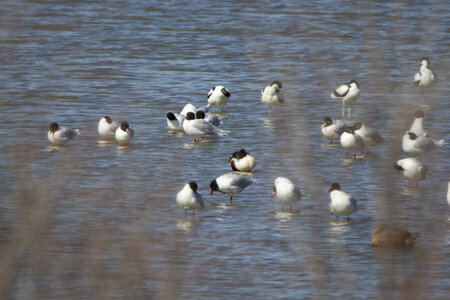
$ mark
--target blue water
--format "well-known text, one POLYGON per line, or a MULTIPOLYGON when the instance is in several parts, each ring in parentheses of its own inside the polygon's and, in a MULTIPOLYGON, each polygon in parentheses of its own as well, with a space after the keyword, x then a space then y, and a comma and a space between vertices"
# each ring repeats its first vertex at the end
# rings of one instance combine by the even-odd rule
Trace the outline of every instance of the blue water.
POLYGON ((408 189, 406 179, 391 166, 402 157, 401 139, 416 109, 424 110, 426 131, 433 137, 450 141, 448 127, 449 23, 450 9, 447 2, 319 2, 167 1, 161 4, 147 1, 3 1, 1 8, 0 47, 0 186, 2 193, 0 204, 0 289, 4 298, 24 299, 171 298, 297 298, 443 299, 450 293, 449 208, 445 197, 450 166, 448 144, 423 158, 431 173, 416 189, 408 189), (330 146, 319 130, 325 116, 341 117, 341 103, 329 96, 335 87, 354 78, 359 82, 362 96, 352 105, 352 117, 377 128, 387 141, 359 160, 347 160, 341 146, 330 146), (231 134, 194 145, 193 138, 168 132, 164 115, 168 111, 179 112, 188 101, 197 106, 205 105, 209 88, 223 84, 232 94, 224 110, 222 127, 231 134), (255 183, 233 198, 233 206, 227 206, 228 197, 219 193, 209 194, 209 181, 230 170, 228 156, 243 147, 256 158, 255 183), (369 241, 376 225, 382 223, 421 233, 421 240, 413 250, 374 250, 369 241), (114 143, 99 143, 96 124, 103 115, 129 122, 136 134, 131 146, 121 149, 114 143), (358 210, 349 220, 336 222, 328 209, 328 189, 335 180, 358 200, 358 210), (281 212, 277 198, 270 198, 273 181, 278 176, 287 176, 299 186, 304 196, 291 213, 281 212), (205 209, 185 218, 175 201, 177 191, 194 179, 206 202, 205 209), (81 130, 81 135, 64 148, 52 149, 46 136, 50 122, 81 130), (428 57, 439 81, 431 91, 418 91, 412 81, 421 57, 428 57), (270 110, 260 102, 260 90, 274 80, 282 81, 286 102, 270 110))

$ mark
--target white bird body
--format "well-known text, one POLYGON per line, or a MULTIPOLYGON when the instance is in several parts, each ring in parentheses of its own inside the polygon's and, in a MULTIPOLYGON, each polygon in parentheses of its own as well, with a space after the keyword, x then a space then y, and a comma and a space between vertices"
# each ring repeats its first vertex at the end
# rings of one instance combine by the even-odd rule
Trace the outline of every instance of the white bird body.
POLYGON ((114 121, 108 116, 105 116, 100 119, 98 126, 98 132, 102 139, 109 140, 114 140, 115 138, 115 133, 120 124, 118 122, 114 121))
POLYGON ((230 94, 230 93, 225 87, 221 86, 216 86, 212 88, 209 90, 207 98, 208 100, 208 104, 212 106, 221 106, 223 110, 223 107, 227 102, 229 98, 230 94))
POLYGON ((249 153, 244 150, 246 149, 241 149, 240 151, 236 152, 233 153, 229 160, 231 167, 233 171, 250 172, 252 171, 255 166, 255 161, 254 157, 249 154, 249 153))
POLYGON ((122 122, 120 126, 116 129, 115 136, 115 140, 121 145, 128 145, 131 141, 134 136, 134 131, 129 125, 127 122, 122 122))
POLYGON ((340 190, 340 186, 336 183, 335 182, 329 190, 331 201, 329 205, 330 211, 335 215, 337 221, 339 216, 346 216, 349 218, 350 214, 351 214, 357 210, 357 201, 349 194, 340 190))
POLYGON ((410 181, 412 181, 417 182, 422 180, 425 179, 427 172, 427 167, 423 165, 419 158, 413 157, 409 157, 411 158, 406 158, 398 160, 394 166, 394 168, 400 171, 402 171, 404 176, 410 181))
POLYGON ((65 145, 70 141, 76 137, 80 132, 78 128, 74 130, 64 127, 59 127, 58 123, 51 123, 50 126, 50 130, 49 130, 47 135, 48 139, 52 145, 56 146, 60 146, 65 145))
POLYGON ((409 130, 409 131, 414 133, 418 136, 428 135, 427 134, 427 133, 424 129, 423 124, 423 120, 424 116, 422 111, 421 110, 417 110, 415 113, 415 118, 409 130))
POLYGON ((349 82, 351 83, 341 85, 331 93, 331 97, 336 99, 340 99, 341 100, 343 105, 342 110, 343 116, 344 114, 345 108, 345 104, 349 105, 348 106, 348 115, 350 116, 350 104, 357 100, 360 94, 359 84, 355 81, 353 80, 349 82))
POLYGON ((437 78, 435 73, 429 68, 430 64, 428 59, 426 58, 422 58, 420 62, 421 64, 419 72, 415 74, 414 79, 415 86, 427 88, 432 86, 436 78, 437 78))
POLYGON ((176 200, 177 204, 185 210, 185 212, 188 210, 193 210, 200 209, 204 208, 204 202, 201 195, 197 193, 197 184, 194 182, 190 182, 185 185, 182 190, 181 190, 177 193, 176 200))
POLYGON ((267 104, 265 105, 271 106, 278 105, 284 102, 284 94, 282 90, 282 86, 281 82, 277 81, 273 81, 272 83, 261 90, 262 97, 261 98, 262 103, 267 104))
POLYGON ((354 157, 356 157, 356 152, 359 151, 363 152, 365 147, 363 138, 354 132, 354 130, 353 126, 348 126, 345 132, 341 134, 340 140, 341 146, 347 151, 346 156, 348 156, 348 152, 355 152, 354 157))
POLYGON ((295 186, 295 184, 290 180, 284 177, 277 177, 274 181, 272 197, 276 195, 282 205, 282 210, 284 205, 291 205, 292 210, 292 204, 296 203, 296 202, 300 201, 301 195, 299 188, 295 186))
POLYGON ((182 115, 186 116, 188 112, 191 112, 195 114, 197 110, 193 104, 189 103, 187 103, 183 108, 181 112, 180 111, 180 115, 182 115))
POLYGON ((222 136, 227 134, 227 131, 217 127, 213 125, 207 121, 203 119, 195 119, 195 115, 190 112, 186 115, 186 118, 183 123, 183 128, 186 134, 190 135, 190 136, 194 137, 196 143, 199 138, 213 136, 222 136))
POLYGON ((430 151, 435 150, 438 146, 440 147, 445 144, 446 144, 444 140, 437 140, 424 136, 418 136, 412 132, 406 132, 402 139, 402 148, 405 153, 410 156, 414 157, 423 155, 430 151))
POLYGON ((332 141, 339 141, 343 132, 345 132, 345 130, 348 124, 349 123, 343 120, 336 120, 329 118, 331 117, 326 117, 325 119, 324 117, 324 122, 321 127, 322 134, 332 143, 332 141))
POLYGON ((362 137, 364 141, 364 146, 365 148, 369 148, 375 146, 375 145, 383 142, 384 140, 380 133, 374 128, 367 126, 363 123, 357 122, 354 126, 356 130, 355 129, 355 134, 356 134, 362 137))
POLYGON ((211 195, 215 191, 219 191, 223 193, 231 195, 230 202, 232 202, 232 198, 234 194, 240 193, 247 187, 255 181, 249 176, 231 172, 224 174, 210 182, 210 186, 211 190, 211 195))

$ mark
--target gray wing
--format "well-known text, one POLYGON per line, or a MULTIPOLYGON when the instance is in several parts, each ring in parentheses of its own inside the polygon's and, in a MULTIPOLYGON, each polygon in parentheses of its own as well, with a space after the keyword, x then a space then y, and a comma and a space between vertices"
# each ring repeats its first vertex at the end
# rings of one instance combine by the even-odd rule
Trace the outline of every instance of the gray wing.
POLYGON ((432 139, 424 136, 417 138, 416 141, 415 146, 420 149, 427 151, 430 151, 436 148, 436 144, 435 143, 432 139))
POLYGON ((251 184, 253 183, 253 179, 248 176, 241 175, 241 176, 238 175, 234 181, 234 185, 244 189, 245 188, 251 184))
MULTIPOLYGON (((213 125, 208 122, 204 120, 203 120, 200 122, 194 122, 193 125, 194 128, 202 132, 206 135, 216 135, 213 125)), ((199 121, 201 120, 197 120, 199 121)))
POLYGON ((79 130, 73 130, 66 128, 62 128, 61 135, 61 137, 66 138, 70 140, 74 138, 79 134, 79 130))
POLYGON ((371 139, 376 143, 381 143, 385 140, 384 139, 377 130, 371 127, 366 126, 367 132, 366 137, 370 138, 371 139))

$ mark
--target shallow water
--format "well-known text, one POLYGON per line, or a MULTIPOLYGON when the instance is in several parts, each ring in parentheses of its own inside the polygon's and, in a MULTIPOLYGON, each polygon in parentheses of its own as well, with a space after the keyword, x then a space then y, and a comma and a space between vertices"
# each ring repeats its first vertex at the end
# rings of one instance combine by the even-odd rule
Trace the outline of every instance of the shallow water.
POLYGON ((10 298, 24 299, 99 298, 327 298, 334 297, 386 299, 402 298, 443 299, 450 293, 449 209, 445 198, 449 171, 449 145, 424 156, 431 173, 416 189, 408 189, 406 179, 391 167, 402 156, 401 137, 411 121, 411 114, 417 107, 425 111, 425 127, 431 136, 450 140, 448 98, 448 3, 355 3, 346 1, 299 4, 284 1, 278 3, 179 1, 151 4, 146 1, 53 1, 4 1, 0 9, 2 17, 0 32, 0 127, 0 185, 2 193, 0 204, 0 292, 10 298), (359 81, 363 93, 352 107, 352 116, 378 128, 387 141, 358 159, 345 159, 345 151, 338 145, 329 145, 319 130, 324 116, 340 117, 342 104, 328 96, 335 87, 352 79, 359 81), (214 85, 224 85, 232 94, 224 109, 223 128, 230 131, 230 135, 194 145, 192 137, 168 132, 164 113, 168 111, 179 112, 188 101, 199 107, 206 104, 207 91, 214 85), (229 171, 228 156, 243 147, 256 158, 255 183, 233 198, 233 206, 228 205, 228 197, 219 193, 209 194, 209 181, 229 171), (373 250, 369 240, 376 224, 385 223, 421 233, 421 241, 413 250, 373 250), (135 130, 135 138, 128 148, 98 141, 96 126, 102 115, 109 115, 115 120, 127 120, 135 130), (347 221, 336 222, 328 209, 328 189, 335 180, 358 200, 358 211, 347 221), (281 212, 276 198, 270 199, 273 181, 277 176, 286 176, 300 186, 303 196, 292 212, 281 212), (206 202, 205 209, 185 218, 175 201, 175 194, 190 180, 195 180, 206 202), (422 56, 429 57, 440 82, 429 92, 420 92, 411 83, 422 56), (81 135, 65 147, 50 148, 46 135, 50 121, 81 130, 81 135), (270 110, 260 102, 260 90, 273 80, 282 80, 286 103, 270 110))

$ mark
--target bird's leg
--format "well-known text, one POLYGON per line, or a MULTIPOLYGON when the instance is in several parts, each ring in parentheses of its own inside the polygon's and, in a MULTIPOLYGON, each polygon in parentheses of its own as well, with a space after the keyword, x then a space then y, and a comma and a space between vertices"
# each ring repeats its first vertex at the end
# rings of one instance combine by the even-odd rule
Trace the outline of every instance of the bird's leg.
POLYGON ((348 151, 346 151, 346 158, 348 158, 348 151))
POLYGON ((221 113, 223 113, 223 106, 221 106, 221 113))
POLYGON ((233 196, 232 194, 230 197, 230 204, 232 204, 232 200, 233 196))
POLYGON ((356 158, 356 151, 353 156, 354 158, 355 160, 356 158))
POLYGON ((292 212, 292 205, 290 205, 290 209, 292 212))
POLYGON ((416 182, 415 187, 417 190, 418 186, 418 182, 416 182))
POLYGON ((410 186, 410 182, 408 180, 408 188, 412 187, 410 186))
POLYGON ((351 220, 350 219, 349 215, 347 218, 347 221, 351 220))
POLYGON ((338 216, 336 216, 336 221, 338 221, 338 216))
POLYGON ((193 214, 192 215, 194 220, 195 218, 195 210, 193 210, 193 214))
POLYGON ((330 144, 333 144, 333 140, 330 140, 330 144))
POLYGON ((348 110, 348 117, 350 117, 351 116, 350 111, 351 107, 349 105, 348 110))
POLYGON ((345 104, 342 100, 342 115, 344 118, 345 114, 345 104))
POLYGON ((186 218, 187 213, 185 209, 184 212, 184 217, 186 218))

